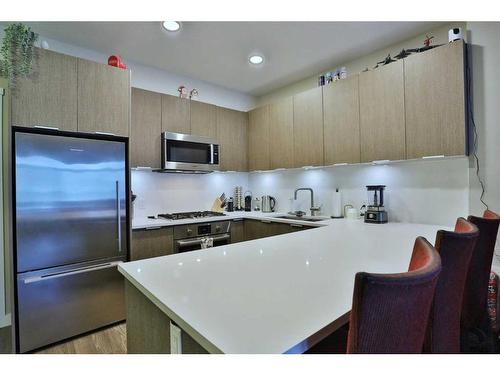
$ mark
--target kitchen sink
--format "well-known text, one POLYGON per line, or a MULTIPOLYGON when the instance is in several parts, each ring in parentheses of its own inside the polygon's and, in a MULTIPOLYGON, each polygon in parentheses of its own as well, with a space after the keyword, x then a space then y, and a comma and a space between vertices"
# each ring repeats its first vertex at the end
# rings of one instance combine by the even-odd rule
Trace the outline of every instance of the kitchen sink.
POLYGON ((301 217, 294 215, 285 215, 281 216, 277 216, 274 218, 286 219, 291 220, 295 220, 313 222, 317 222, 327 220, 330 218, 325 216, 321 217, 322 216, 317 217, 313 216, 301 216, 301 217))

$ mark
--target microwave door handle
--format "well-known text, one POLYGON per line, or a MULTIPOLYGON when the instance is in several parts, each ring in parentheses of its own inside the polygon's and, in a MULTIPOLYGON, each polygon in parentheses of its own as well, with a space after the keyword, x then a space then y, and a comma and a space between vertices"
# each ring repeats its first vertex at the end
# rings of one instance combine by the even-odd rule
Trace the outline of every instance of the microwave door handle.
POLYGON ((210 164, 214 164, 214 145, 212 144, 208 145, 210 146, 210 164))

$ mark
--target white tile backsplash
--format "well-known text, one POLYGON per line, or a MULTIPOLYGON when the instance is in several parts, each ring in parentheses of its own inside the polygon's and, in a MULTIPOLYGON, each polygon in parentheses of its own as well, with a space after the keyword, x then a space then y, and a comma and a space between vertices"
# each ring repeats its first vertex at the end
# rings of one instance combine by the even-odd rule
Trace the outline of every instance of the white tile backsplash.
POLYGON ((315 206, 322 205, 322 215, 332 215, 333 193, 337 187, 342 194, 342 205, 351 204, 357 209, 368 200, 365 185, 376 184, 387 185, 384 197, 390 221, 427 223, 453 225, 458 216, 468 216, 468 162, 466 157, 437 160, 423 160, 392 163, 385 165, 352 165, 306 170, 297 169, 281 171, 254 173, 249 173, 249 186, 255 195, 269 194, 277 199, 277 210, 284 211, 299 209, 309 213, 310 197, 308 192, 299 192, 297 202, 292 199, 295 187, 310 187, 314 189, 315 206))
POLYGON ((385 165, 353 165, 307 170, 298 169, 255 173, 215 173, 204 175, 163 174, 147 171, 132 171, 132 185, 134 193, 138 195, 134 208, 136 217, 168 212, 210 209, 214 199, 223 192, 232 197, 235 186, 243 186, 243 191, 250 190, 254 196, 271 195, 277 199, 276 211, 287 211, 299 209, 308 212, 310 200, 309 192, 299 192, 297 201, 292 200, 294 189, 300 187, 310 187, 314 189, 315 205, 322 205, 322 214, 332 215, 333 193, 337 187, 342 193, 342 204, 351 204, 357 209, 368 200, 365 185, 372 184, 386 184, 385 203, 391 221, 428 223, 452 226, 458 216, 467 216, 469 209, 468 204, 468 188, 469 180, 468 161, 466 157, 438 160, 423 160, 392 163, 385 165))
POLYGON ((144 217, 161 213, 167 213, 183 211, 208 210, 212 207, 214 199, 225 192, 227 196, 233 196, 234 186, 242 186, 244 191, 248 188, 248 173, 213 173, 200 175, 188 174, 159 173, 150 171, 138 170, 132 170, 132 190, 137 196, 134 206, 134 217, 144 217))

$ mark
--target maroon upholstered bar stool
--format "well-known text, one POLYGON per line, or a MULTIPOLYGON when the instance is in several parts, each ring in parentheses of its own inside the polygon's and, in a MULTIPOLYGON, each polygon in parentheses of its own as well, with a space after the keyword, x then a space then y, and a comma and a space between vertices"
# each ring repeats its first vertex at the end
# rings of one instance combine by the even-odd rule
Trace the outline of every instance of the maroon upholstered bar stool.
POLYGON ((454 232, 441 230, 437 233, 435 246, 441 257, 442 269, 437 285, 429 319, 429 323, 423 352, 438 353, 460 353, 460 319, 465 282, 472 253, 480 232, 477 227, 463 218, 457 218, 454 232))
POLYGON ((421 353, 425 336, 429 313, 441 265, 440 257, 432 245, 424 237, 418 237, 415 242, 408 272, 395 274, 374 274, 361 272, 356 274, 347 347, 347 353, 421 353))
POLYGON ((468 220, 477 226, 480 232, 479 237, 474 248, 469 266, 465 285, 461 317, 462 343, 462 351, 470 351, 470 344, 486 337, 489 330, 487 311, 487 303, 488 285, 492 262, 500 221, 500 216, 491 211, 487 210, 483 213, 483 217, 469 216, 468 220), (469 335, 477 336, 475 339, 469 335))

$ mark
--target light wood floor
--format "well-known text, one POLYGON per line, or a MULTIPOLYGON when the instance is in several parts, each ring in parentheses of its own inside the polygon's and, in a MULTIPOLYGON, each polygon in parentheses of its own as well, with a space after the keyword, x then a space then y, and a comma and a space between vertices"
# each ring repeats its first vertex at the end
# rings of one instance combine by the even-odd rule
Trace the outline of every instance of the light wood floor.
POLYGON ((82 336, 57 344, 53 346, 47 347, 42 350, 35 352, 35 354, 126 354, 126 323, 115 325, 102 330, 96 331, 90 334, 82 336))

